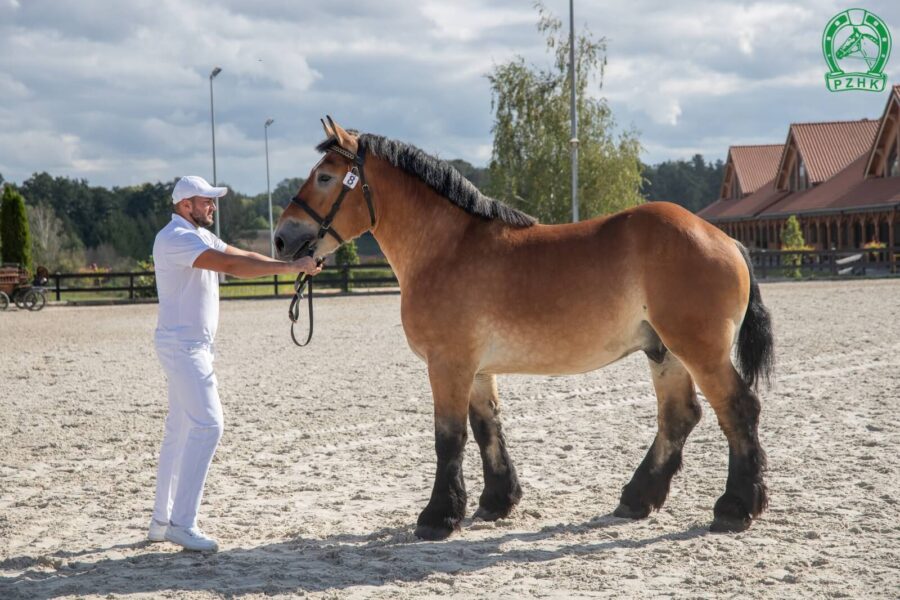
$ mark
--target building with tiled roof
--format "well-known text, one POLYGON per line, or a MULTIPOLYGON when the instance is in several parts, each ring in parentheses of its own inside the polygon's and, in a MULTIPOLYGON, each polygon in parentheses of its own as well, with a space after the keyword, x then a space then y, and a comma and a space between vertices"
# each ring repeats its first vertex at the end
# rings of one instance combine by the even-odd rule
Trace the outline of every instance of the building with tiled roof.
POLYGON ((779 249, 781 245, 780 233, 785 221, 792 215, 799 219, 807 244, 820 249, 857 249, 869 242, 882 242, 889 252, 900 252, 900 85, 892 87, 882 118, 853 121, 791 124, 785 144, 753 146, 734 146, 730 148, 719 199, 697 213, 751 248, 779 249))
POLYGON ((772 145, 732 146, 729 150, 726 162, 720 195, 720 199, 739 199, 755 192, 771 180, 772 176, 780 161, 783 149, 783 144, 770 144, 772 145))

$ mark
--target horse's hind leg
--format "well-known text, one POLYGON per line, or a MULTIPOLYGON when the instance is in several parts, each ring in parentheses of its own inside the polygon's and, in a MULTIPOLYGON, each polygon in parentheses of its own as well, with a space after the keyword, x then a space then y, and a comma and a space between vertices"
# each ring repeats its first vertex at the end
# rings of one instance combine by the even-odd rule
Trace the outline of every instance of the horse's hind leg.
POLYGON ((711 526, 711 531, 743 531, 749 527, 753 518, 759 515, 767 506, 767 492, 763 477, 767 459, 758 439, 758 424, 761 406, 758 397, 738 373, 727 355, 721 363, 702 368, 689 365, 698 385, 715 411, 720 427, 726 435, 729 445, 729 466, 725 492, 717 501, 714 508, 714 520, 711 526))
POLYGON ((489 521, 506 517, 521 498, 521 491, 515 468, 508 454, 500 420, 496 380, 495 376, 482 374, 475 377, 469 401, 469 418, 472 430, 479 447, 482 460, 485 486, 479 501, 479 507, 473 517, 489 521))
POLYGON ((663 347, 647 352, 658 403, 658 432, 646 456, 621 494, 620 504, 614 512, 615 516, 635 519, 646 518, 652 510, 659 509, 663 504, 668 494, 673 476, 681 467, 682 449, 689 434, 700 419, 701 409, 697 399, 692 378, 680 361, 663 347))

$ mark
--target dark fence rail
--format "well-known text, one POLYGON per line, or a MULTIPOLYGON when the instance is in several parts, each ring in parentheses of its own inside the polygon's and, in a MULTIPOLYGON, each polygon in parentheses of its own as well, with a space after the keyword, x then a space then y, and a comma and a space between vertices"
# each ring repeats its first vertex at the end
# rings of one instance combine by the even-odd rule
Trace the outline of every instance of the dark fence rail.
MULTIPOLYGON (((808 250, 798 251, 776 250, 750 250, 755 272, 759 278, 812 277, 850 277, 864 275, 900 274, 900 254, 883 249, 871 250, 861 249, 853 251, 835 251, 808 250)), ((132 300, 155 297, 155 273, 149 272, 71 273, 53 273, 47 286, 58 302, 64 295, 75 293, 102 294, 127 292, 122 299, 132 300)), ((353 288, 395 287, 399 285, 388 263, 369 264, 325 267, 315 279, 315 287, 321 289, 336 289, 346 293, 353 288), (373 271, 390 273, 383 276, 371 276, 373 271)), ((240 297, 275 297, 292 293, 293 279, 282 276, 244 280, 229 279, 219 285, 224 289, 255 287, 249 293, 236 295, 240 297)))
MULTIPOLYGON (((151 298, 156 296, 155 273, 151 271, 127 272, 56 273, 50 275, 47 287, 57 301, 63 300, 63 295, 74 293, 101 294, 127 292, 127 299, 151 298)), ((398 282, 387 262, 370 264, 335 266, 326 266, 315 279, 315 288, 336 289, 346 293, 355 288, 397 287, 398 282), (380 276, 371 276, 372 271, 386 271, 390 275, 380 276)), ((257 287, 250 293, 239 297, 279 296, 292 293, 294 277, 276 276, 246 280, 229 279, 219 284, 221 289, 257 287)))
POLYGON ((860 249, 856 250, 751 250, 750 253, 756 275, 761 278, 772 277, 795 277, 799 278, 818 277, 849 277, 865 275, 882 275, 900 273, 900 253, 891 252, 886 249, 860 249))

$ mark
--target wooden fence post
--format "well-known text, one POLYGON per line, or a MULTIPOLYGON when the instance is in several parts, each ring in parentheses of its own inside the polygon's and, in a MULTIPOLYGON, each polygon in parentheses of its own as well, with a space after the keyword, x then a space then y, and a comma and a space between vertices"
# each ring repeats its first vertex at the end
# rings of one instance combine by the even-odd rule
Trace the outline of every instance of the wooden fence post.
POLYGON ((55 291, 56 301, 61 301, 61 287, 60 282, 61 278, 61 274, 57 272, 54 276, 55 280, 55 291))
POLYGON ((135 297, 134 282, 134 273, 129 273, 129 299, 133 301, 135 297))

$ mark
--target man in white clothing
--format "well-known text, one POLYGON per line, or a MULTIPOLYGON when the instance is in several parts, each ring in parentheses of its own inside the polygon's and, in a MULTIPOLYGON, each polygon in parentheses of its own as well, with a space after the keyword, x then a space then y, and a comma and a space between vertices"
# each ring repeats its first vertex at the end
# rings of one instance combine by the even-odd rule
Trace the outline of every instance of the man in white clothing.
POLYGON ((216 207, 214 199, 225 195, 228 188, 212 186, 201 177, 188 176, 180 179, 173 188, 173 219, 156 236, 153 253, 159 302, 158 325, 155 334, 156 352, 168 379, 168 411, 159 462, 154 510, 148 534, 150 541, 170 541, 190 550, 217 551, 218 543, 201 532, 197 524, 197 515, 208 470, 223 430, 223 419, 213 367, 214 351, 213 344, 218 322, 218 273, 227 273, 239 277, 253 277, 304 272, 314 276, 320 269, 310 257, 291 262, 282 262, 256 253, 243 251, 226 244, 205 228, 212 224, 216 207))

